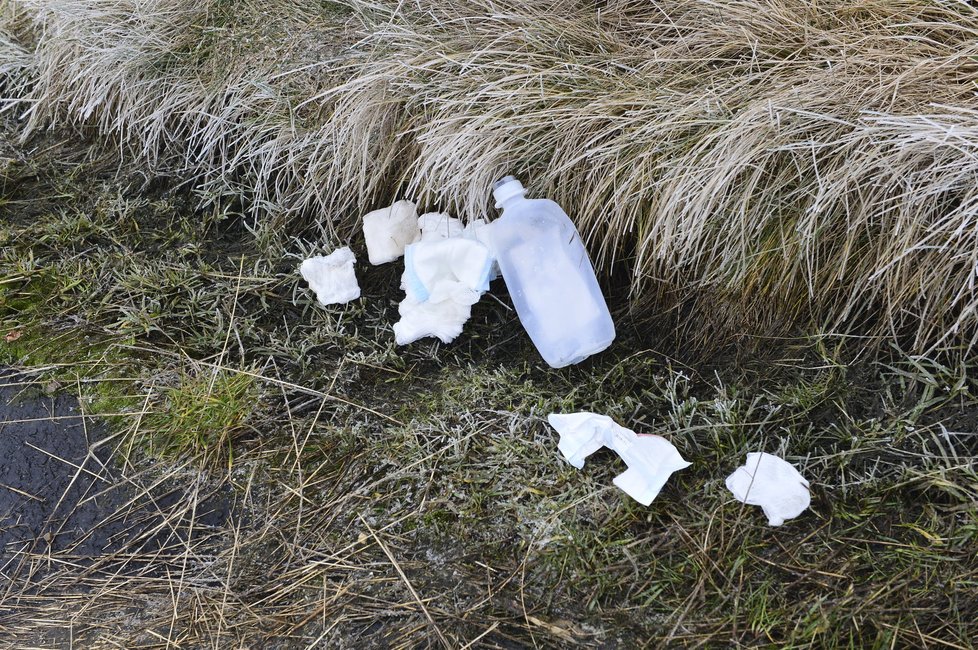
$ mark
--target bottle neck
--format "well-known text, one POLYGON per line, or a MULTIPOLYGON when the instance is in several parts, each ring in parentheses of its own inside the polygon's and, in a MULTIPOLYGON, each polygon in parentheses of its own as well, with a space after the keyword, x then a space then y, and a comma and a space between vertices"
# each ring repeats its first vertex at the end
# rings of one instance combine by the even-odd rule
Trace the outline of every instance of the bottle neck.
POLYGON ((518 198, 522 199, 525 192, 525 189, 519 181, 512 177, 506 177, 494 185, 493 190, 493 195, 497 208, 502 208, 511 202, 513 198, 518 198))
POLYGON ((500 209, 504 211, 508 208, 510 208, 519 203, 526 200, 522 192, 520 194, 514 195, 506 198, 500 205, 500 209))

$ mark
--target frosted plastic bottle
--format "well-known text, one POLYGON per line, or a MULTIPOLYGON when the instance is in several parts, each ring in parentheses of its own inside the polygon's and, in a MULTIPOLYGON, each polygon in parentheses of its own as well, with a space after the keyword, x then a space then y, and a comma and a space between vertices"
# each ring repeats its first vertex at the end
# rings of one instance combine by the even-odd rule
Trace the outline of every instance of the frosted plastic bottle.
POLYGON ((491 246, 521 322, 541 355, 551 367, 558 368, 577 363, 609 346, 615 337, 614 325, 582 240, 573 223, 557 203, 544 199, 525 199, 523 185, 511 175, 493 184, 493 195, 503 214, 488 228, 491 246))

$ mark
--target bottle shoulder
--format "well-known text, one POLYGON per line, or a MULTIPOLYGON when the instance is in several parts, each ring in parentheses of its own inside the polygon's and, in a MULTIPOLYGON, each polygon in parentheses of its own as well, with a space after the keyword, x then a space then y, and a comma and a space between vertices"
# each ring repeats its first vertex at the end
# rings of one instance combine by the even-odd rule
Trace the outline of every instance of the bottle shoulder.
POLYGON ((500 219, 522 219, 531 218, 535 220, 562 221, 570 219, 559 204, 549 199, 524 199, 505 207, 501 215, 500 219))

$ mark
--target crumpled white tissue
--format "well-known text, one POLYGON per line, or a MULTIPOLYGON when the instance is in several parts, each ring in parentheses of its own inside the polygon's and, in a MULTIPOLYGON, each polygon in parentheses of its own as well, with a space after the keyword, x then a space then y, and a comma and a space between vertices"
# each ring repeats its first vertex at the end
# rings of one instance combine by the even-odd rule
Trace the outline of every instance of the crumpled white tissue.
POLYGON ((466 224, 460 236, 476 241, 486 246, 493 260, 489 274, 489 280, 491 281, 500 277, 500 271, 496 259, 496 255, 492 248, 489 233, 491 227, 489 223, 482 219, 476 219, 466 224))
POLYGON ((363 229, 369 261, 373 266, 396 260, 404 254, 405 247, 420 238, 416 205, 408 200, 400 200, 388 207, 370 212, 363 217, 363 229))
POLYGON ((405 249, 405 270, 402 276, 402 287, 407 295, 398 308, 402 318, 393 326, 397 345, 405 345, 428 336, 436 337, 448 344, 461 333, 463 325, 471 315, 471 305, 476 303, 484 291, 488 290, 490 273, 493 262, 487 247, 477 241, 461 237, 417 242, 405 249))
POLYGON ((614 484, 643 505, 648 506, 655 499, 671 474, 690 465, 669 441, 657 435, 640 435, 619 425, 609 417, 587 412, 568 414, 549 414, 548 421, 560 435, 558 448, 572 466, 582 468, 586 457, 604 446, 612 448, 624 461, 629 468, 613 480, 614 484))
POLYGON ((408 294, 422 302, 430 300, 438 301, 443 298, 453 297, 460 288, 484 293, 489 287, 488 275, 493 260, 485 246, 476 241, 462 238, 422 242, 409 246, 405 252, 405 271, 401 279, 408 294))
POLYGON ((394 325, 395 340, 398 345, 406 345, 426 337, 437 337, 444 343, 450 343, 461 334, 464 324, 471 316, 471 305, 478 301, 480 294, 472 291, 462 291, 453 298, 435 302, 422 302, 406 297, 399 305, 400 320, 394 325))
POLYGON ((441 213, 434 212, 421 215, 418 219, 418 225, 421 233, 419 241, 435 241, 453 238, 462 234, 465 229, 462 223, 459 219, 451 217, 446 213, 441 213))
POLYGON ((780 526, 787 520, 796 517, 809 507, 811 499, 809 489, 809 482, 789 463, 773 455, 761 452, 748 453, 745 465, 738 468, 726 479, 726 486, 738 501, 748 504, 761 506, 770 526, 780 526))
POLYGON ((324 306, 335 304, 341 304, 360 298, 361 292, 355 273, 354 266, 356 259, 354 254, 349 247, 342 247, 325 256, 318 256, 307 259, 302 262, 299 269, 302 276, 316 295, 319 302, 324 306))
POLYGON ((487 247, 493 260, 489 276, 490 281, 497 279, 501 275, 490 244, 489 231, 489 223, 482 219, 476 219, 463 226, 461 220, 452 217, 445 213, 427 213, 419 217, 419 227, 421 231, 420 242, 449 239, 460 236, 467 239, 477 241, 487 247))

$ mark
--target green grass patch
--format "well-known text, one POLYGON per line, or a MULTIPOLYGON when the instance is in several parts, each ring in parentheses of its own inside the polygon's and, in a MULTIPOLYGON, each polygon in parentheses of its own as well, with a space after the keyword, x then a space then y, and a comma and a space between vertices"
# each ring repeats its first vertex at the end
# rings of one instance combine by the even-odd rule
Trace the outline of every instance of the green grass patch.
POLYGON ((166 386, 159 396, 159 403, 151 405, 152 411, 143 418, 139 429, 150 451, 164 456, 205 453, 232 462, 232 441, 246 429, 258 395, 254 378, 248 375, 216 370, 194 376, 184 374, 177 381, 176 385, 166 386))

